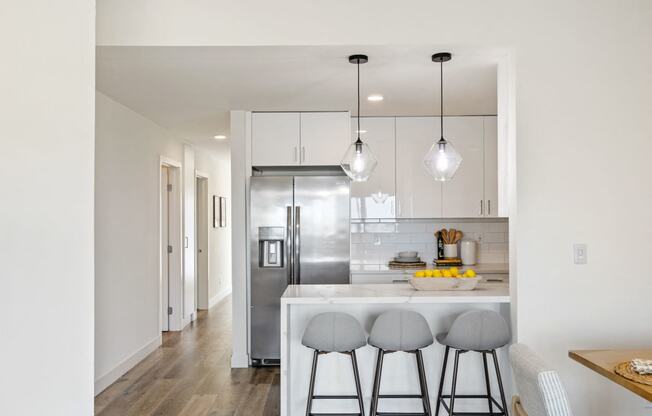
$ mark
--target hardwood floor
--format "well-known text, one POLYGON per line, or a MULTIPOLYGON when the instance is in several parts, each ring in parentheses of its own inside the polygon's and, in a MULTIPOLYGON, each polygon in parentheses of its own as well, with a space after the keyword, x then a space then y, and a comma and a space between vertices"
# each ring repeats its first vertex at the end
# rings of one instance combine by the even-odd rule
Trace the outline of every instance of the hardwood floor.
POLYGON ((208 311, 200 311, 196 322, 180 332, 163 333, 163 345, 95 398, 95 416, 133 416, 138 415, 181 416, 229 416, 236 415, 259 416, 274 416, 279 414, 279 385, 280 377, 278 368, 230 369, 231 343, 231 301, 229 297, 208 311))

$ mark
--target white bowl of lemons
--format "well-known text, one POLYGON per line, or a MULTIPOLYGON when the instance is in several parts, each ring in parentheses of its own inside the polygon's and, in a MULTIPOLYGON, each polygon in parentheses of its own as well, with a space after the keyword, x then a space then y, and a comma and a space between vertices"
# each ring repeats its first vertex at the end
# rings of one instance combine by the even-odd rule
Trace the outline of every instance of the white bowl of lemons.
POLYGON ((471 290, 475 289, 482 277, 477 275, 474 270, 469 269, 462 273, 455 266, 448 269, 421 270, 415 272, 413 276, 409 279, 409 283, 417 290, 422 291, 450 291, 471 290))

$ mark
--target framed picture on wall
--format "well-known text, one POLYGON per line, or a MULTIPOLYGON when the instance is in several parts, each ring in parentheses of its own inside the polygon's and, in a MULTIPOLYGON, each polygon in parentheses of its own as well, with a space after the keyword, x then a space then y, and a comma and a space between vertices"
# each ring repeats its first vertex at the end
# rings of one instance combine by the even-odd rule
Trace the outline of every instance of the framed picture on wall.
POLYGON ((213 195, 213 227, 216 228, 220 227, 222 228, 226 227, 226 198, 224 197, 213 195))

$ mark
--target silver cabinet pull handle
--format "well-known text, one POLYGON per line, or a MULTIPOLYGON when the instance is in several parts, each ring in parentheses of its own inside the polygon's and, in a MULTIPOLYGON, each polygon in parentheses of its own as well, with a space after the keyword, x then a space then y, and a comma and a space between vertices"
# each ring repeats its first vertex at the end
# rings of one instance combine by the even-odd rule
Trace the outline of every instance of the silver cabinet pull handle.
POLYGON ((300 264, 300 256, 301 252, 300 247, 300 229, 301 225, 300 216, 300 207, 296 205, 295 210, 295 230, 294 234, 295 240, 295 247, 294 245, 295 252, 294 267, 293 265, 294 273, 294 284, 301 284, 301 280, 300 271, 301 273, 300 264))
POLYGON ((285 259, 287 271, 287 276, 288 284, 294 284, 293 276, 293 272, 292 237, 292 207, 287 205, 286 243, 285 254, 285 259))
POLYGON ((488 207, 488 215, 491 215, 491 202, 489 199, 487 203, 488 207))
POLYGON ((306 158, 305 154, 306 154, 305 150, 305 146, 302 146, 302 157, 301 155, 302 160, 300 161, 305 162, 305 158, 306 158))
POLYGON ((483 216, 484 211, 483 209, 484 201, 482 200, 480 200, 480 216, 483 216))

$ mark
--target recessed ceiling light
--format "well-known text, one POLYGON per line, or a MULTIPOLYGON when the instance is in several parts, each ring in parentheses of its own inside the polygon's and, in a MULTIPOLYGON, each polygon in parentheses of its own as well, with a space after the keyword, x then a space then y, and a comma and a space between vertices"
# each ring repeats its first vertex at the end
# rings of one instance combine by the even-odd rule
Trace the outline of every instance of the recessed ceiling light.
POLYGON ((362 134, 367 133, 367 130, 356 130, 356 133, 362 134))
POLYGON ((367 97, 368 101, 374 102, 378 102, 383 100, 384 98, 382 95, 378 94, 372 94, 374 95, 370 95, 367 97))
POLYGON ((216 135, 215 134, 214 139, 221 140, 227 139, 226 138, 226 136, 224 135, 216 135))

